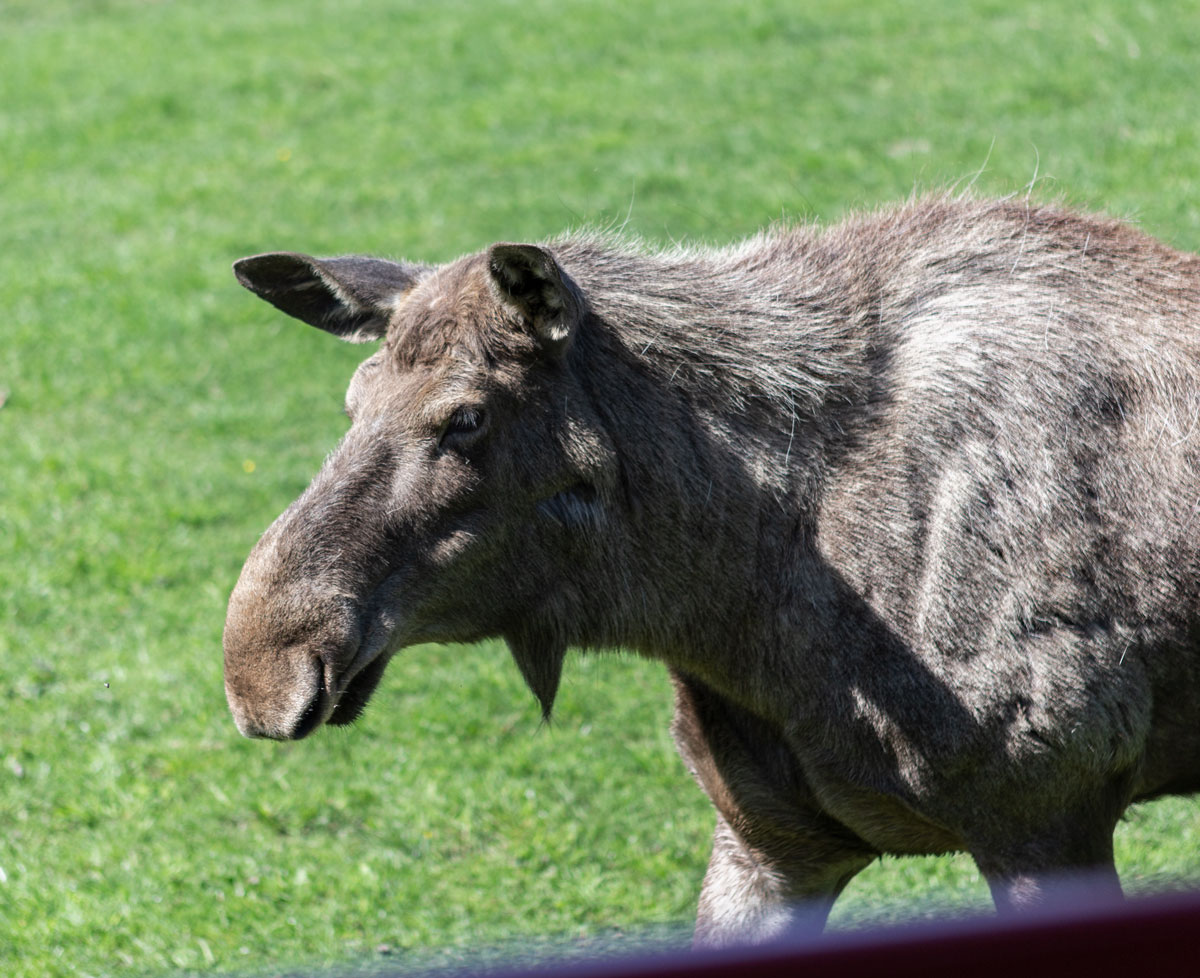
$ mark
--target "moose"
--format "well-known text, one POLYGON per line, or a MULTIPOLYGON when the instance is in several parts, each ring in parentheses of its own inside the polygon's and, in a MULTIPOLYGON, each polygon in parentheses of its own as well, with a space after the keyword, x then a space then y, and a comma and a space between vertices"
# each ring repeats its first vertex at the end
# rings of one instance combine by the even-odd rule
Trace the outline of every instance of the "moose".
POLYGON ((245 736, 293 740, 358 718, 392 657, 409 644, 503 638, 545 716, 552 713, 566 650, 628 649, 668 667, 676 696, 673 733, 683 760, 716 809, 713 850, 699 900, 695 940, 701 947, 763 941, 797 926, 818 930, 846 882, 881 854, 970 853, 1003 913, 1039 907, 1061 890, 1063 874, 1089 872, 1100 891, 1120 895, 1111 836, 1133 802, 1200 790, 1200 258, 1174 250, 1125 223, 1052 204, 939 193, 829 225, 780 226, 728 247, 656 250, 601 232, 569 235, 541 244, 500 243, 442 266, 283 252, 246 257, 233 266, 241 284, 282 311, 348 341, 383 341, 353 374, 345 401, 351 427, 306 491, 262 534, 231 594, 224 637, 225 690, 237 726, 245 736))

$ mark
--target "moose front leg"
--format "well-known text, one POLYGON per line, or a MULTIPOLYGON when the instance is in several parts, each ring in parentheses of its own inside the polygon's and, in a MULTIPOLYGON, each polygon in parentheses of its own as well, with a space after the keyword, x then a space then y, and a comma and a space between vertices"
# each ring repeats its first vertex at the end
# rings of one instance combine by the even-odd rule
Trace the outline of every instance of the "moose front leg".
POLYGON ((680 755, 717 810, 712 852, 699 903, 694 944, 704 947, 763 942, 795 928, 819 933, 836 897, 848 881, 878 855, 869 845, 820 811, 798 764, 773 725, 735 704, 692 677, 673 672, 677 704, 672 730, 680 755))
POLYGON ((713 948, 737 944, 758 944, 788 933, 821 933, 834 901, 849 880, 870 861, 870 857, 851 855, 802 867, 773 865, 764 852, 756 851, 740 838, 723 816, 718 813, 712 851, 699 902, 693 945, 699 948, 713 948))

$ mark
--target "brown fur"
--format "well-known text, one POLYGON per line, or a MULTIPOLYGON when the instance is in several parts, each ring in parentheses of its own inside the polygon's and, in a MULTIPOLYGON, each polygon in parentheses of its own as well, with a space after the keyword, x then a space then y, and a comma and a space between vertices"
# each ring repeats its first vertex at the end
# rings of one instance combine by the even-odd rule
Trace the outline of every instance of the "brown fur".
POLYGON ((240 281, 287 312, 346 338, 385 340, 349 385, 350 432, 309 488, 261 538, 231 598, 225 637, 227 695, 242 732, 285 739, 357 717, 391 656, 409 643, 503 637, 546 714, 552 708, 566 647, 626 648, 665 662, 675 677, 679 750, 719 814, 696 932, 701 944, 766 938, 799 920, 818 927, 841 886, 879 853, 971 852, 1002 907, 1040 903, 1060 872, 1094 868, 1115 892, 1111 830, 1133 800, 1200 789, 1200 452, 1200 263, 1116 222, 1023 202, 934 197, 828 228, 781 228, 727 249, 652 253, 599 237, 568 237, 543 245, 501 245, 438 268, 355 258, 323 260, 283 253, 238 262, 240 281))

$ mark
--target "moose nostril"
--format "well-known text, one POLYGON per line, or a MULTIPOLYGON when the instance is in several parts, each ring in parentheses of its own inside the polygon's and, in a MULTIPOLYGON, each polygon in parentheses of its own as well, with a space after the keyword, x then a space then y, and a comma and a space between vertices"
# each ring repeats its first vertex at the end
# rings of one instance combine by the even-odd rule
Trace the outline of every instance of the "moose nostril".
POLYGON ((300 716, 290 735, 290 739, 297 740, 304 738, 320 724, 323 712, 323 707, 325 695, 323 689, 318 689, 314 696, 300 716))
POLYGON ((297 720, 290 735, 290 739, 297 740, 304 738, 319 726, 323 717, 326 698, 323 680, 324 671, 321 663, 317 662, 317 680, 313 696, 297 720))

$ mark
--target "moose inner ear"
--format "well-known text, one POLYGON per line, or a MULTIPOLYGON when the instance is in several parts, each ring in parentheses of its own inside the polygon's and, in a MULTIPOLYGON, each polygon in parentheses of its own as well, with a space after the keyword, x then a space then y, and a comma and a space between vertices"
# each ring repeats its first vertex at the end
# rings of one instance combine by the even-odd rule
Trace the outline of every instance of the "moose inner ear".
POLYGON ((577 289, 548 250, 536 245, 500 243, 492 246, 488 253, 488 267, 495 287, 502 301, 517 312, 530 327, 545 350, 554 355, 562 355, 568 346, 582 312, 583 302, 577 289))
POLYGON ((398 300, 418 283, 428 270, 426 266, 362 257, 320 259, 294 252, 276 252, 247 257, 234 263, 234 272, 240 284, 291 316, 352 342, 362 342, 382 337, 398 300))

